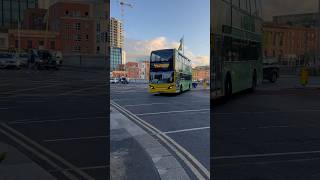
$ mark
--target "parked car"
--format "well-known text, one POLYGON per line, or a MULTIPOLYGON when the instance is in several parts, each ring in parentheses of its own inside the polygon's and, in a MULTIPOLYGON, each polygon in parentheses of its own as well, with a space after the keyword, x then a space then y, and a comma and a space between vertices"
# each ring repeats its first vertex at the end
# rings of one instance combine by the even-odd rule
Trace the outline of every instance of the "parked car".
POLYGON ((115 84, 120 82, 120 79, 118 78, 111 78, 110 81, 110 83, 115 84))
POLYGON ((1 53, 0 56, 0 68, 11 68, 20 69, 21 65, 21 63, 18 57, 13 54, 9 53, 1 53))
POLYGON ((128 84, 129 82, 129 80, 125 77, 121 77, 120 79, 120 83, 124 84, 128 84))
POLYGON ((53 54, 48 50, 32 50, 35 58, 35 64, 38 70, 39 69, 49 69, 53 68, 55 69, 59 69, 59 63, 53 54))
POLYGON ((263 59, 263 78, 270 81, 270 82, 275 83, 279 77, 279 68, 280 70, 279 66, 278 61, 277 61, 273 59, 263 59))
POLYGON ((20 61, 22 67, 23 65, 24 67, 27 66, 29 55, 26 53, 21 53, 17 55, 20 61))

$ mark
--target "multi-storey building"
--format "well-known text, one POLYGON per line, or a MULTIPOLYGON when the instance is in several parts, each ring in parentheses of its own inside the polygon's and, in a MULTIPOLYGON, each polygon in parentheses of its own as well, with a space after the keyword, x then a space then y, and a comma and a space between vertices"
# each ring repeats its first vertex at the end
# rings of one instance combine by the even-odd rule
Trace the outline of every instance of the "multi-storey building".
POLYGON ((0 0, 0 28, 3 29, 15 28, 18 27, 18 23, 22 21, 23 19, 24 11, 29 8, 37 8, 38 6, 38 0, 0 0))
POLYGON ((127 77, 133 79, 140 79, 140 74, 139 70, 140 72, 139 64, 136 62, 127 62, 125 66, 126 71, 127 73, 127 77))
POLYGON ((209 66, 199 66, 194 68, 193 67, 192 74, 192 79, 195 81, 209 81, 210 79, 210 70, 209 66))
POLYGON ((285 62, 289 61, 290 59, 293 61, 299 60, 300 62, 306 60, 306 58, 311 59, 314 57, 316 48, 316 32, 314 28, 300 27, 296 26, 292 26, 284 24, 268 23, 264 23, 263 28, 264 39, 263 48, 263 53, 264 57, 272 57, 285 62))
POLYGON ((111 72, 118 69, 119 65, 123 64, 122 63, 122 49, 117 47, 111 47, 110 56, 110 70, 111 72))
POLYGON ((150 72, 150 62, 148 61, 142 61, 144 62, 139 62, 139 71, 140 79, 142 79, 149 80, 150 72))
POLYGON ((37 49, 41 47, 45 47, 47 49, 57 50, 61 50, 60 34, 58 32, 48 31, 48 32, 41 30, 25 30, 11 29, 8 31, 9 47, 10 49, 14 49, 16 50, 21 49, 19 50, 26 51, 30 49, 37 49), (19 42, 20 39, 20 44, 19 42))
POLYGON ((121 21, 113 17, 110 20, 110 44, 112 47, 116 47, 121 48, 123 49, 124 43, 124 37, 123 26, 121 21))
POLYGON ((293 26, 308 27, 316 27, 318 21, 318 13, 307 13, 303 14, 294 14, 275 16, 273 18, 273 22, 279 24, 284 24, 293 26))
POLYGON ((55 31, 60 32, 62 44, 62 52, 66 54, 95 54, 97 49, 95 46, 96 40, 96 23, 95 18, 91 16, 90 9, 90 4, 86 3, 64 2, 60 2, 60 1, 50 6, 49 11, 49 25, 51 30, 55 31))
POLYGON ((47 9, 33 8, 29 8, 24 11, 24 15, 22 23, 22 28, 25 29, 41 30, 45 30, 46 28, 46 21, 45 17, 47 12, 47 9))

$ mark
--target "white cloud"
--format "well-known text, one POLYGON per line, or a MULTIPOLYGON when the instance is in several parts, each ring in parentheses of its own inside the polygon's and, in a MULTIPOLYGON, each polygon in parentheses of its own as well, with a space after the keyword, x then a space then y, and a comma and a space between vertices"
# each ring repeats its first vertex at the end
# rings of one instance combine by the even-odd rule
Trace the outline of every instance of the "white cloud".
MULTIPOLYGON (((161 49, 174 48, 178 48, 180 44, 179 42, 174 41, 168 42, 168 41, 165 37, 161 36, 148 40, 141 40, 127 39, 125 43, 126 45, 125 49, 127 54, 127 62, 130 61, 134 61, 138 59, 141 59, 148 60, 151 51, 161 49)), ((186 45, 185 50, 185 55, 192 60, 193 64, 193 66, 196 66, 209 65, 209 57, 204 55, 195 55, 186 45)))

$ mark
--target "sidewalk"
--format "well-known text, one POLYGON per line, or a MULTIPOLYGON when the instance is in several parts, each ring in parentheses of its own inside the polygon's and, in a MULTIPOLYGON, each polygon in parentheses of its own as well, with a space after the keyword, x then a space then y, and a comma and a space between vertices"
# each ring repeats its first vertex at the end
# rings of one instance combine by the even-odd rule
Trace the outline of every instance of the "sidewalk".
POLYGON ((111 179, 120 179, 155 180, 159 179, 166 180, 173 180, 177 179, 186 180, 190 179, 178 161, 156 140, 145 131, 112 107, 110 107, 110 173, 111 179))
POLYGON ((40 180, 57 180, 51 174, 47 172, 41 167, 39 165, 32 161, 26 156, 13 147, 7 144, 1 143, 0 141, 0 157, 4 153, 6 154, 3 159, 0 163, 0 179, 3 180, 23 180, 27 179, 40 180))

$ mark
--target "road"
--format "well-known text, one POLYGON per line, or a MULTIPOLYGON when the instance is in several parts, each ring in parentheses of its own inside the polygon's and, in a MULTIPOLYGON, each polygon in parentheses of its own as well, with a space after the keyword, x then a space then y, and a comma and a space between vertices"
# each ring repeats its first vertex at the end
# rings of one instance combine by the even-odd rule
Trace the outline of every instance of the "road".
POLYGON ((210 95, 209 90, 200 89, 189 91, 179 95, 154 95, 147 92, 147 84, 132 84, 112 84, 110 87, 112 100, 121 106, 137 116, 144 121, 150 124, 171 138, 185 149, 209 171, 210 169, 210 110, 210 95))
POLYGON ((0 141, 11 144, 59 179, 68 179, 65 172, 70 173, 78 179, 87 179, 90 177, 96 179, 105 179, 107 170, 108 144, 107 134, 108 124, 108 110, 109 108, 107 96, 106 73, 97 73, 97 71, 83 71, 72 69, 63 68, 60 70, 45 70, 41 71, 33 70, 0 70, 0 111, 1 115, 0 122, 0 141))
POLYGON ((294 76, 283 76, 277 83, 273 84, 265 81, 254 94, 244 93, 238 95, 228 102, 212 105, 214 113, 213 124, 214 133, 213 134, 213 165, 214 179, 225 180, 233 179, 242 180, 267 180, 298 179, 320 179, 320 112, 320 78, 311 78, 310 86, 306 88, 299 87, 299 79, 294 76))

